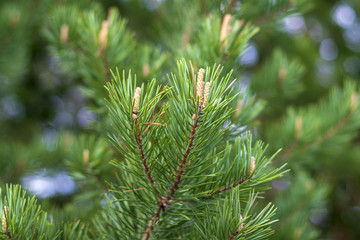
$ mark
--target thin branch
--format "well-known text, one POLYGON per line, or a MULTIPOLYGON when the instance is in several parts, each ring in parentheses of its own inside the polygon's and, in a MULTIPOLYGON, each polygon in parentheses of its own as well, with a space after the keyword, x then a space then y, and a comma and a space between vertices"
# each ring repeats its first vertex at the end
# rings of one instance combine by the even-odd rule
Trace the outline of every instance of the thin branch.
POLYGON ((153 226, 156 220, 157 221, 159 219, 161 210, 162 210, 161 204, 159 204, 156 210, 154 215, 151 219, 148 224, 148 226, 142 238, 142 240, 148 240, 150 238, 150 234, 153 229, 153 226))
POLYGON ((144 168, 146 175, 150 183, 155 187, 156 187, 156 185, 155 181, 150 172, 150 170, 147 162, 147 158, 145 157, 145 153, 144 153, 142 140, 141 135, 140 125, 138 123, 138 135, 137 133, 138 149, 140 150, 140 154, 142 162, 142 164, 144 168))
POLYGON ((103 63, 103 64, 105 75, 106 82, 110 82, 111 81, 111 77, 109 65, 107 58, 105 54, 103 54, 103 59, 102 57, 103 63))
POLYGON ((248 180, 250 180, 252 175, 248 175, 244 177, 243 177, 238 181, 234 183, 222 188, 218 190, 214 193, 212 194, 219 194, 219 193, 227 191, 240 185, 244 183, 248 180))
POLYGON ((235 233, 234 231, 229 238, 229 240, 233 240, 239 233, 238 229, 235 233))
MULTIPOLYGON (((307 149, 314 144, 318 144, 327 140, 336 134, 339 130, 343 128, 350 119, 350 115, 347 115, 337 123, 334 127, 330 128, 327 132, 316 140, 302 147, 305 151, 307 149)), ((279 156, 279 161, 282 161, 289 157, 294 151, 297 147, 298 143, 296 138, 289 147, 280 155, 279 156)))
POLYGON ((15 238, 13 238, 9 230, 7 230, 4 234, 9 238, 7 239, 15 240, 15 238))
POLYGON ((176 192, 176 191, 179 187, 184 171, 190 163, 190 161, 187 161, 194 143, 196 131, 196 129, 199 123, 202 108, 200 106, 197 118, 194 121, 191 132, 189 137, 189 141, 187 149, 183 155, 182 161, 181 162, 179 166, 173 182, 166 197, 162 197, 159 201, 157 208, 154 215, 149 222, 144 234, 142 240, 147 240, 150 238, 150 234, 153 229, 153 226, 156 220, 158 220, 160 216, 160 212, 163 211, 165 212, 168 208, 169 207, 169 203, 173 201, 172 199, 176 192))
POLYGON ((179 165, 177 173, 175 178, 173 182, 169 192, 166 198, 167 201, 171 200, 175 194, 179 186, 179 184, 181 181, 183 173, 187 166, 188 166, 187 161, 189 155, 193 146, 195 138, 196 129, 199 123, 201 113, 201 109, 200 107, 198 115, 192 127, 192 128, 189 139, 190 140, 186 151, 184 155, 183 153, 183 157, 180 165, 179 165))

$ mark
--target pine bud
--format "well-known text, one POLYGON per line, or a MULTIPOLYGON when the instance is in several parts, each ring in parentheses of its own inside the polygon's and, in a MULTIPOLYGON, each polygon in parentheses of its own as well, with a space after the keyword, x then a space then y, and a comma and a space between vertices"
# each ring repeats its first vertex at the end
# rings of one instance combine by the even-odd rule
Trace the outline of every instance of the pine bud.
POLYGON ((192 117, 192 120, 195 121, 196 117, 196 116, 195 112, 192 117))
POLYGON ((301 136, 302 128, 302 118, 301 116, 297 116, 295 120, 295 136, 297 139, 301 136))
POLYGON ((150 65, 148 64, 144 64, 143 67, 143 76, 146 77, 149 75, 150 71, 150 65))
POLYGON ((229 36, 231 31, 231 27, 230 23, 232 16, 229 14, 225 14, 225 16, 224 16, 221 28, 220 39, 221 49, 222 49, 227 45, 228 41, 228 36, 229 36))
POLYGON ((255 159, 252 155, 251 159, 249 173, 249 175, 252 175, 254 171, 255 167, 255 159))
POLYGON ((240 99, 237 103, 235 114, 235 117, 238 117, 240 115, 242 108, 243 104, 243 100, 240 99))
POLYGON ((2 228, 4 233, 8 232, 7 231, 6 217, 8 213, 8 209, 7 206, 4 206, 2 214, 2 228))
POLYGON ((138 87, 135 89, 134 98, 133 96, 134 100, 133 113, 133 119, 136 120, 137 118, 137 114, 139 110, 140 96, 141 90, 142 89, 138 87))
POLYGON ((202 98, 204 83, 204 76, 205 70, 201 68, 198 73, 197 80, 196 98, 198 100, 199 98, 200 103, 202 102, 201 98, 202 98))
POLYGON ((243 221, 243 218, 241 214, 240 215, 239 221, 242 222, 238 228, 237 231, 238 232, 239 232, 243 229, 244 223, 241 221, 243 221))
POLYGON ((11 26, 16 27, 19 25, 20 21, 20 14, 18 10, 14 10, 11 14, 9 18, 9 19, 11 26))
POLYGON ((103 21, 102 24, 102 26, 99 33, 99 38, 98 36, 99 40, 100 48, 101 51, 105 49, 107 45, 108 37, 109 26, 109 22, 107 21, 103 21))
POLYGON ((202 107, 204 108, 206 105, 208 101, 209 94, 210 88, 210 82, 206 82, 204 92, 204 99, 202 107))
POLYGON ((68 34, 69 28, 67 24, 63 24, 61 27, 60 34, 60 39, 63 44, 67 43, 68 39, 68 34))
POLYGON ((88 149, 84 149, 83 152, 83 162, 84 166, 86 166, 87 168, 89 161, 89 150, 88 149))
POLYGON ((352 92, 350 103, 350 108, 351 112, 355 112, 358 106, 358 95, 355 91, 353 94, 352 92))
POLYGON ((278 76, 278 77, 281 83, 283 82, 286 76, 286 69, 282 67, 279 69, 278 76))

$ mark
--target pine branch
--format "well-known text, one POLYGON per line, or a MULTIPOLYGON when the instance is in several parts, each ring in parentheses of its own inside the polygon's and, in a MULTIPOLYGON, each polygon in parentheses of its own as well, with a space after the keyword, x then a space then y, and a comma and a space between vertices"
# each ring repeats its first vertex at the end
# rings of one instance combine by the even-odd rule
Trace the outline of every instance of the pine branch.
MULTIPOLYGON (((131 238, 135 238, 140 235, 142 240, 147 240, 151 238, 168 238, 178 236, 191 237, 193 227, 186 227, 184 217, 192 215, 194 207, 203 209, 196 211, 205 211, 204 206, 207 201, 211 206, 216 198, 208 194, 210 192, 221 193, 240 186, 251 179, 255 171, 255 157, 259 158, 256 172, 258 176, 251 185, 229 192, 242 192, 243 196, 249 196, 251 190, 258 191, 264 191, 261 185, 281 176, 280 169, 269 172, 265 169, 271 160, 262 157, 263 147, 259 141, 253 149, 249 134, 245 142, 239 138, 235 144, 227 143, 223 152, 224 145, 219 145, 225 132, 222 128, 232 111, 228 106, 236 97, 236 93, 232 93, 231 71, 224 78, 220 78, 221 68, 216 65, 212 68, 203 69, 199 69, 196 83, 192 68, 188 68, 183 60, 178 65, 180 77, 172 76, 168 91, 162 93, 160 85, 156 90, 155 79, 145 88, 135 88, 136 82, 129 76, 115 77, 114 82, 107 84, 110 98, 110 115, 113 120, 116 133, 112 136, 112 140, 120 151, 125 157, 125 162, 113 163, 122 170, 129 179, 119 179, 122 185, 112 186, 114 197, 118 201, 114 208, 120 210, 113 214, 108 210, 103 214, 111 216, 105 218, 109 225, 115 224, 120 234, 132 233, 131 238), (170 102, 164 104, 157 114, 155 107, 167 92, 170 102), (184 226, 188 232, 179 234, 168 230, 184 226), (131 220, 136 224, 126 224, 131 220), (147 189, 142 191, 134 191, 138 189, 147 189), (244 177, 238 180, 239 174, 244 177), (216 155, 211 157, 211 151, 216 155)), ((226 230, 219 233, 227 239, 231 233, 226 230)), ((220 202, 224 200, 228 194, 222 194, 217 196, 220 202)), ((105 227, 100 231, 104 232, 109 227, 105 227)), ((199 212, 194 215, 205 216, 199 212)))
MULTIPOLYGON (((310 142, 304 146, 301 146, 302 149, 305 150, 317 144, 319 144, 331 138, 344 127, 345 127, 349 120, 350 120, 351 114, 349 114, 344 117, 334 126, 324 133, 323 135, 311 142, 310 142)), ((279 159, 280 161, 284 161, 286 159, 297 149, 298 143, 297 139, 294 139, 290 146, 280 155, 279 154, 279 159)))
POLYGON ((238 186, 246 182, 251 180, 252 176, 254 175, 255 165, 255 158, 253 157, 251 157, 251 159, 249 173, 247 176, 243 177, 238 181, 225 187, 218 190, 213 194, 218 194, 229 190, 238 186))
POLYGON ((296 151, 306 151, 311 148, 314 149, 319 149, 325 147, 327 141, 334 142, 341 141, 343 136, 351 136, 359 121, 358 95, 356 91, 354 91, 355 87, 353 83, 347 82, 343 89, 333 89, 327 98, 322 100, 317 104, 305 109, 300 109, 296 111, 292 109, 288 111, 284 121, 282 124, 275 127, 269 128, 268 136, 275 136, 271 131, 275 132, 284 136, 282 141, 277 144, 288 147, 277 157, 281 161, 286 159, 296 151), (333 112, 337 112, 337 116, 324 118, 323 116, 326 116, 333 112), (310 119, 312 124, 303 124, 303 122, 310 122, 310 119), (284 125, 288 127, 283 128, 284 125))
POLYGON ((201 108, 199 108, 198 116, 197 116, 194 124, 193 124, 189 139, 190 141, 188 145, 187 149, 184 155, 183 156, 182 160, 175 178, 170 189, 170 191, 168 195, 166 196, 166 200, 169 201, 172 199, 175 194, 175 193, 179 186, 179 184, 181 181, 182 176, 184 171, 190 162, 187 163, 187 159, 192 149, 194 143, 195 137, 196 129, 198 126, 200 118, 201 112, 201 108))
POLYGON ((183 173, 186 168, 190 162, 187 162, 188 157, 190 154, 194 143, 196 131, 196 129, 198 126, 200 119, 201 112, 202 108, 200 105, 199 108, 198 114, 192 127, 189 139, 190 140, 187 148, 184 154, 180 165, 179 165, 177 173, 166 197, 159 200, 159 203, 154 215, 149 222, 142 239, 142 240, 146 240, 149 239, 151 231, 153 230, 153 225, 155 221, 159 219, 161 210, 165 212, 168 208, 171 201, 176 192, 176 191, 179 187, 183 173))
POLYGON ((48 221, 48 217, 46 212, 44 212, 38 204, 34 196, 30 198, 26 196, 26 192, 22 190, 20 186, 16 185, 6 185, 6 192, 3 196, 0 188, 0 208, 2 212, 2 224, 3 236, 5 235, 9 239, 30 239, 46 239, 54 239, 58 239, 61 233, 55 225, 48 221))
POLYGON ((137 123, 137 119, 136 121, 135 119, 136 123, 134 124, 138 125, 138 135, 137 133, 138 149, 139 149, 142 162, 142 164, 144 168, 145 173, 149 181, 154 187, 156 190, 156 185, 155 181, 150 172, 150 171, 145 154, 143 148, 143 144, 142 140, 141 135, 140 125, 137 123))
POLYGON ((224 192, 236 187, 244 183, 248 180, 250 180, 250 175, 248 175, 242 178, 238 181, 235 183, 229 185, 216 191, 214 194, 216 194, 224 192))
POLYGON ((156 220, 157 221, 159 219, 161 210, 162 210, 161 204, 159 204, 156 210, 155 214, 151 219, 148 224, 148 225, 147 229, 146 229, 144 234, 142 240, 148 240, 150 238, 150 234, 153 229, 153 226, 156 220))
POLYGON ((244 227, 243 218, 241 214, 240 213, 240 217, 239 221, 241 222, 240 225, 235 232, 234 232, 230 235, 229 240, 233 240, 236 236, 238 236, 241 231, 244 227))
MULTIPOLYGON (((145 174, 149 181, 153 186, 158 196, 160 196, 159 190, 157 189, 155 181, 151 173, 143 147, 143 141, 141 136, 144 135, 147 130, 146 128, 144 132, 142 135, 140 125, 138 121, 138 113, 140 101, 140 98, 141 88, 136 88, 134 96, 133 118, 136 127, 137 124, 138 128, 138 132, 136 138, 138 144, 138 148, 140 152, 140 157, 142 161, 142 164, 144 168, 145 174)), ((156 106, 157 105, 155 105, 151 114, 150 118, 153 116, 154 110, 156 106)))
POLYGON ((230 237, 229 236, 229 240, 233 240, 239 233, 240 231, 237 230, 236 232, 232 233, 230 237))

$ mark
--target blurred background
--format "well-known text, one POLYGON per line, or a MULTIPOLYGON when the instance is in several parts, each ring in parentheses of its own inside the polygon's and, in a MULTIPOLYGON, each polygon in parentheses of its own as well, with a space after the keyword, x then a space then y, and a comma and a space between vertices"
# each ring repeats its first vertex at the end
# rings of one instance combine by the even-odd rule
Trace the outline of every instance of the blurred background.
POLYGON ((210 1, 128 0, 80 1, 50 0, 0 0, 0 173, 1 187, 8 183, 19 183, 37 197, 54 218, 60 214, 63 219, 79 216, 87 218, 101 200, 95 196, 106 187, 106 176, 111 178, 106 162, 115 156, 103 149, 108 129, 106 110, 104 106, 106 95, 103 86, 109 75, 105 68, 133 69, 141 82, 154 77, 162 78, 174 68, 177 59, 184 57, 193 58, 198 47, 195 36, 203 20, 218 15, 220 20, 227 12, 234 18, 259 27, 256 35, 250 39, 243 51, 232 60, 214 60, 211 65, 216 62, 226 64, 226 68, 233 68, 242 85, 257 102, 259 110, 246 126, 269 145, 269 155, 280 148, 284 150, 274 159, 275 165, 287 162, 292 171, 285 178, 273 182, 274 190, 265 196, 277 204, 279 222, 275 227, 274 239, 360 239, 360 167, 358 89, 360 73, 360 0, 277 1, 210 1), (116 21, 115 14, 111 15, 111 9, 117 9, 119 22, 115 31, 121 32, 121 39, 107 59, 98 63, 97 48, 86 42, 93 36, 86 29, 96 25, 100 29, 101 21, 108 16, 109 21, 116 21), (99 171, 80 171, 81 166, 88 164, 82 150, 90 146, 97 150, 99 171), (78 23, 79 14, 88 14, 88 23, 78 23), (82 206, 81 213, 70 213, 74 206, 82 206), (70 161, 74 158, 80 158, 80 166, 70 161), (100 78, 99 82, 94 85, 94 79, 100 78), (92 136, 101 136, 101 140, 92 136))

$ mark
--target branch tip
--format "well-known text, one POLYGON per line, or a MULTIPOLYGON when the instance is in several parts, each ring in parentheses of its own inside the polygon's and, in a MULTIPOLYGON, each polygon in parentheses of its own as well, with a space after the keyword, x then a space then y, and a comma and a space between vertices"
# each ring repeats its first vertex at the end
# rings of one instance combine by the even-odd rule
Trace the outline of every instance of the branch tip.
POLYGON ((249 173, 250 178, 253 174, 255 169, 255 157, 252 156, 251 158, 249 172, 249 173))
POLYGON ((201 68, 198 73, 197 79, 196 96, 196 100, 199 100, 200 103, 202 103, 203 92, 204 84, 204 78, 205 70, 201 68))
POLYGON ((6 206, 4 206, 2 214, 2 225, 3 233, 5 233, 6 235, 7 231, 7 226, 6 217, 8 213, 8 207, 6 206))

